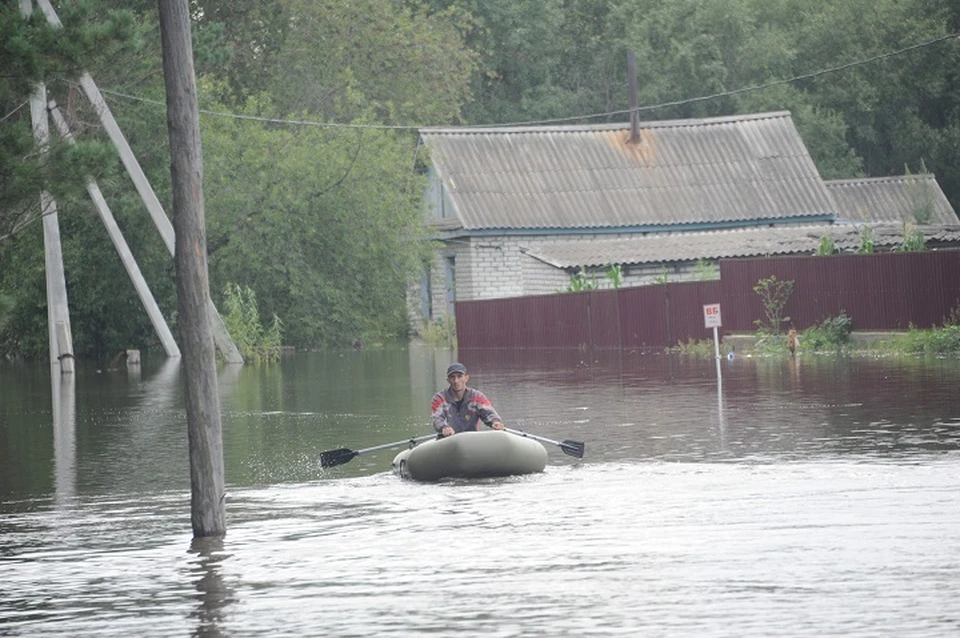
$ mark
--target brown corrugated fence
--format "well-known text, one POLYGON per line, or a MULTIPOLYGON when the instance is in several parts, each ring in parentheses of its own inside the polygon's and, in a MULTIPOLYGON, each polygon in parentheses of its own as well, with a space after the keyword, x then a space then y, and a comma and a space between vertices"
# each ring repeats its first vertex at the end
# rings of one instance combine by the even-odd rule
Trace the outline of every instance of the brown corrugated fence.
POLYGON ((753 289, 759 280, 771 277, 794 281, 794 291, 783 311, 798 331, 844 312, 852 319, 854 330, 902 330, 912 326, 927 328, 938 325, 960 301, 960 251, 792 257, 722 260, 719 281, 673 283, 611 290, 461 302, 455 304, 459 348, 583 348, 622 349, 657 348, 710 337, 713 331, 704 328, 703 305, 721 303, 723 332, 755 332, 755 320, 763 318, 763 302, 753 289))

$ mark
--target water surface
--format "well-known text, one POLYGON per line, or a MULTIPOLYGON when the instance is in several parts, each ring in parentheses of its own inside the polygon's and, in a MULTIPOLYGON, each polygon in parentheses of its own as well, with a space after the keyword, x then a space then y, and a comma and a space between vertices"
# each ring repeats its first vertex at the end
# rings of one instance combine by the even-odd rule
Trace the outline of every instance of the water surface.
POLYGON ((956 360, 814 358, 722 361, 719 384, 715 362, 641 353, 463 352, 474 385, 487 392, 510 426, 550 438, 584 440, 588 454, 579 462, 550 445, 547 472, 530 477, 424 485, 399 480, 388 472, 394 450, 364 454, 344 466, 320 471, 319 452, 342 446, 359 449, 429 433, 428 403, 453 355, 448 351, 392 350, 296 355, 273 367, 224 368, 220 374, 228 497, 228 535, 220 541, 191 541, 188 466, 180 371, 176 364, 110 372, 80 369, 72 381, 52 383, 45 369, 2 364, 0 380, 0 635, 56 635, 603 636, 617 635, 792 636, 954 636, 960 631, 960 414, 957 397, 960 365, 956 360))

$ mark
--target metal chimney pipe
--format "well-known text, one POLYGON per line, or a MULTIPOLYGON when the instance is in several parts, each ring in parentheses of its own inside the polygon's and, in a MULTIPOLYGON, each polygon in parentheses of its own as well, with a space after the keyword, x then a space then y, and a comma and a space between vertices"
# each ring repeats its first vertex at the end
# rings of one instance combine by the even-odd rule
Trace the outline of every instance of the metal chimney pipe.
POLYGON ((627 58, 628 76, 631 108, 630 109, 630 142, 635 144, 639 143, 640 139, 638 105, 638 96, 636 66, 636 59, 634 51, 627 51, 627 58))

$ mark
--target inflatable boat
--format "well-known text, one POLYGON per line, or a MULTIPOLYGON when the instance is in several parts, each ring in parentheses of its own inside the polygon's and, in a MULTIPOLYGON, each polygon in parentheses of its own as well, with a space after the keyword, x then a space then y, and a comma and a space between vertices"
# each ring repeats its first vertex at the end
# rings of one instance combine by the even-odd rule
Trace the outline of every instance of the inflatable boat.
POLYGON ((400 452, 392 462, 392 470, 401 477, 421 481, 437 481, 444 478, 481 478, 520 475, 543 472, 547 461, 547 453, 543 445, 535 440, 502 431, 489 430, 476 432, 463 432, 440 439, 432 439, 400 452))

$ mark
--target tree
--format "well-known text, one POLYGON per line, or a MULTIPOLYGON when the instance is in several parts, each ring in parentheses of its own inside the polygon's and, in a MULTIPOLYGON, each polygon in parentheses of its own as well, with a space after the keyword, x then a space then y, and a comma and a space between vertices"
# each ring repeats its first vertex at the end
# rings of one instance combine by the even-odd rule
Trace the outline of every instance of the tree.
POLYGON ((783 317, 783 311, 793 292, 795 282, 791 280, 780 280, 774 274, 767 278, 759 280, 753 289, 761 298, 764 308, 766 322, 757 319, 755 323, 760 329, 773 334, 778 334, 782 323, 789 321, 789 317, 783 317))

